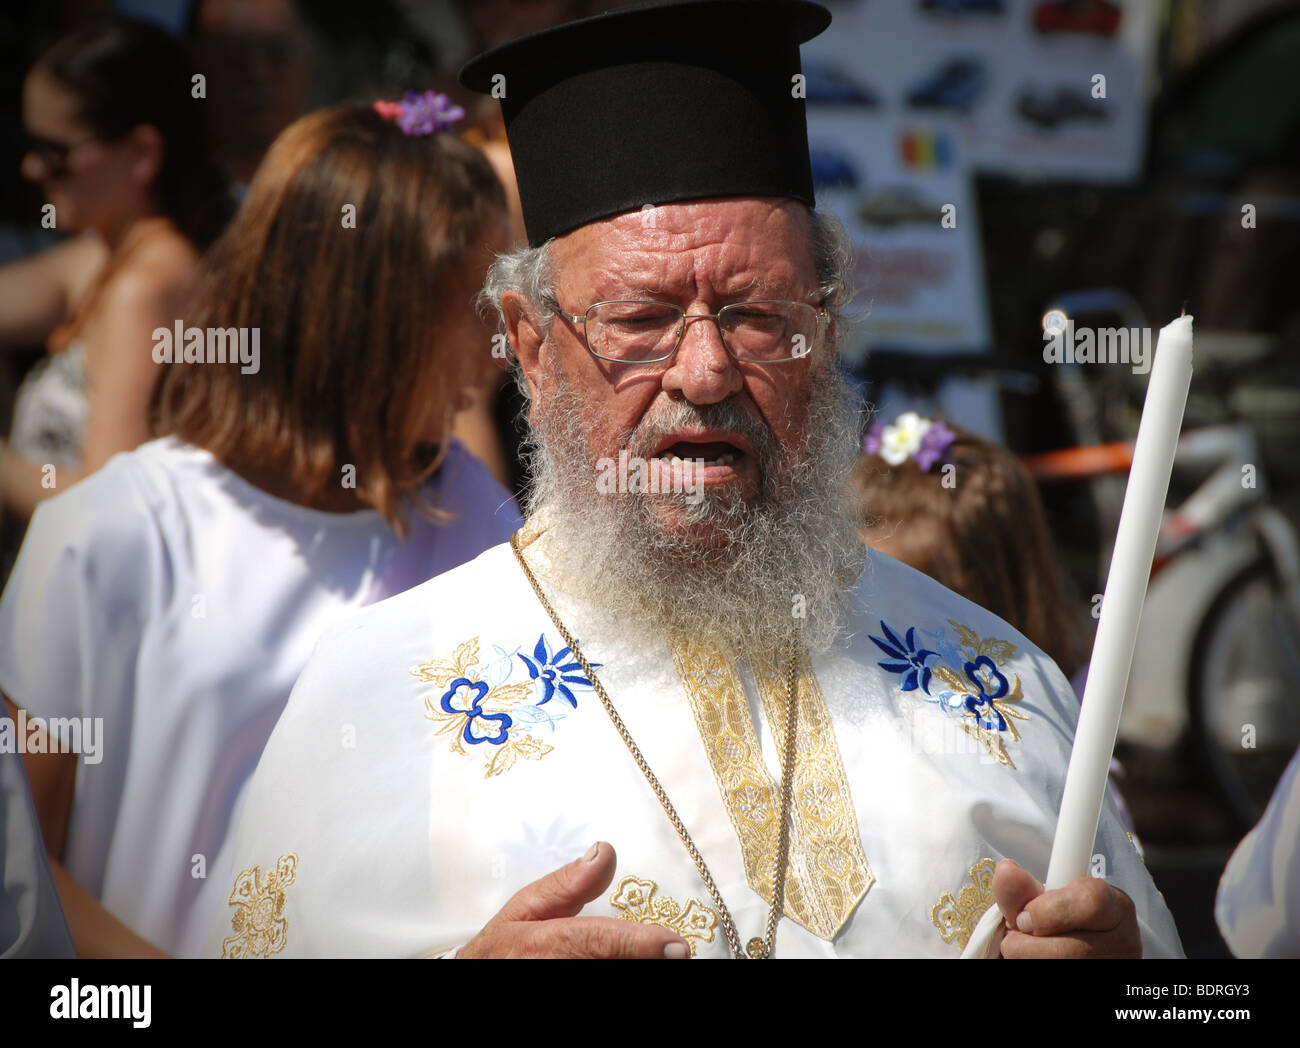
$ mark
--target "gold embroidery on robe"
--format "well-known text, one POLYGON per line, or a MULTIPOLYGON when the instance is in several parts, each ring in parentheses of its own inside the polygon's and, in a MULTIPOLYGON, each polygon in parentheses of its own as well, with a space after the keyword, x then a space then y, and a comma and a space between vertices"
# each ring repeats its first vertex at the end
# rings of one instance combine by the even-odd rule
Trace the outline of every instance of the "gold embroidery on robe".
POLYGON ((690 898, 684 908, 671 897, 658 894, 658 886, 654 881, 628 876, 620 881, 616 890, 610 897, 609 902, 618 912, 621 919, 660 926, 681 936, 687 944, 692 958, 697 952, 697 943, 712 943, 719 920, 718 913, 695 898, 690 898))
MULTIPOLYGON (((875 880, 862 849, 856 816, 825 700, 809 663, 804 659, 799 674, 795 774, 792 793, 791 832, 783 913, 816 936, 830 942, 838 933, 875 880)), ((773 779, 762 759, 743 686, 734 667, 717 653, 686 644, 674 645, 673 656, 681 682, 688 696, 722 798, 740 842, 747 883, 761 898, 770 899, 778 834, 779 782, 773 779)), ((776 741, 784 738, 788 686, 784 665, 755 666, 755 675, 770 734, 776 741)))
POLYGON ((275 868, 263 878, 260 866, 256 865, 238 875, 228 903, 237 909, 231 921, 235 934, 223 940, 222 958, 265 958, 283 950, 287 941, 287 920, 284 916, 287 887, 295 881, 299 858, 296 853, 288 853, 279 857, 275 868))
POLYGON ((996 860, 986 857, 969 869, 969 876, 972 883, 961 888, 956 898, 946 890, 931 910, 931 919, 946 944, 956 942, 960 949, 965 949, 979 920, 995 901, 992 888, 992 883, 996 860))

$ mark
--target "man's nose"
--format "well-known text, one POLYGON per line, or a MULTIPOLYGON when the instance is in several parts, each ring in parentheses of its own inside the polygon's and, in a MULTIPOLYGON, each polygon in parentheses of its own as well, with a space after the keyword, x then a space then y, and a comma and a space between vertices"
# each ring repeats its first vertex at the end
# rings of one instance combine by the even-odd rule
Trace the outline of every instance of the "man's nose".
POLYGON ((706 316, 688 315, 682 319, 686 329, 671 365, 663 379, 663 388, 670 394, 679 393, 691 402, 699 404, 721 402, 743 389, 743 379, 735 361, 726 350, 716 318, 706 316))

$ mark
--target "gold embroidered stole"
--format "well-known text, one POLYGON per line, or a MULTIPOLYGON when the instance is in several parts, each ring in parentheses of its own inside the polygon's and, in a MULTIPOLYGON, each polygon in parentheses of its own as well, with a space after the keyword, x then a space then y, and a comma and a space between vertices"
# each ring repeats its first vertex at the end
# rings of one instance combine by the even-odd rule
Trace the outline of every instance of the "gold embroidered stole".
MULTIPOLYGON (((856 816, 826 703, 809 661, 804 657, 799 672, 795 770, 791 802, 791 830, 783 913, 819 938, 830 942, 838 933, 875 880, 863 852, 856 816)), ((673 645, 673 658, 707 752, 718 788, 740 843, 748 885, 761 897, 770 900, 779 829, 777 820, 781 789, 763 762, 743 686, 733 665, 717 653, 684 641, 673 645)), ((785 675, 780 664, 758 664, 753 668, 771 738, 784 739, 788 695, 785 675)))

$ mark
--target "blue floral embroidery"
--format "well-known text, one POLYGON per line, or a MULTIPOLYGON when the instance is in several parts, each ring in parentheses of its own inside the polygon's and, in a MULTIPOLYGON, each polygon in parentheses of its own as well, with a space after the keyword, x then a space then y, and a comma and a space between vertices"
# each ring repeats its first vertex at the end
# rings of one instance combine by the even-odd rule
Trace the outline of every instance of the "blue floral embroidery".
POLYGON ((902 690, 907 691, 915 690, 918 686, 928 694, 932 674, 926 663, 929 658, 937 656, 937 652, 917 648, 915 642, 915 627, 908 629, 905 641, 900 639, 882 619, 881 626, 888 640, 873 636, 869 638, 891 658, 878 664, 883 668, 903 675, 902 690))
MULTIPOLYGON (((553 653, 543 634, 539 637, 531 658, 519 651, 518 656, 527 667, 532 679, 538 682, 538 689, 541 697, 537 703, 539 707, 547 703, 558 694, 573 708, 577 709, 577 700, 569 685, 577 685, 590 690, 593 684, 581 673, 582 667, 576 660, 564 662, 571 654, 571 649, 567 647, 553 653)), ((600 664, 593 664, 593 668, 599 668, 600 664)))
POLYGON ((449 736, 451 751, 468 757, 467 743, 491 754, 485 766, 485 776, 492 777, 512 768, 519 759, 538 760, 554 749, 541 733, 553 734, 557 723, 578 706, 577 694, 592 687, 567 648, 555 650, 542 633, 531 650, 531 657, 520 648, 508 649, 493 645, 494 656, 480 660, 478 637, 458 644, 450 658, 436 659, 412 668, 413 675, 436 686, 437 691, 424 699, 426 717, 438 725, 435 734, 449 736), (529 670, 526 680, 511 679, 523 675, 520 663, 529 670), (557 694, 565 701, 546 706, 557 694))
POLYGON ((880 624, 884 637, 869 637, 889 657, 877 663, 883 670, 899 675, 902 692, 917 692, 925 701, 937 704, 946 714, 960 716, 962 729, 979 740, 990 755, 1006 766, 1015 767, 1005 747, 1020 738, 1012 719, 1026 720, 1028 715, 1016 707, 1023 697, 1019 675, 1012 674, 1011 679, 998 668, 1015 656, 1016 646, 1004 640, 980 637, 975 631, 949 618, 948 622, 957 635, 957 644, 949 640, 942 629, 934 632, 909 627, 903 637, 882 620, 880 624), (918 631, 928 646, 922 648, 916 640, 918 631))
POLYGON ((513 721, 509 715, 503 713, 493 714, 484 712, 480 704, 489 691, 489 686, 484 681, 471 681, 463 676, 452 681, 448 691, 443 695, 440 703, 443 710, 450 714, 465 714, 466 718, 463 733, 464 740, 470 744, 490 743, 501 746, 506 740, 513 721), (463 689, 469 689, 473 697, 467 709, 453 705, 453 701, 463 689), (485 721, 496 725, 491 734, 478 734, 474 728, 485 721))
POLYGON ((968 696, 964 702, 965 709, 975 715, 981 726, 989 730, 1006 731, 1007 722, 995 707, 994 701, 1003 698, 1010 689, 1006 677, 997 670, 996 665, 990 657, 981 655, 972 662, 965 662, 964 669, 966 677, 978 689, 977 694, 968 696))

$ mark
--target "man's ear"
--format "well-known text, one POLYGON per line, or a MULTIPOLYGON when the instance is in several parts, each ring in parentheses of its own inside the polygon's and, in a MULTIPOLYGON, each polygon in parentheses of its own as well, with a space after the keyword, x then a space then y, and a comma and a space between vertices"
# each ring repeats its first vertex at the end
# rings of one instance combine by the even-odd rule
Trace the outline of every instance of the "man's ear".
POLYGON ((525 378, 531 395, 535 398, 538 391, 538 379, 540 372, 540 354, 545 338, 536 321, 535 311, 529 310, 530 302, 517 291, 507 291, 501 297, 501 307, 505 320, 506 334, 525 378))

